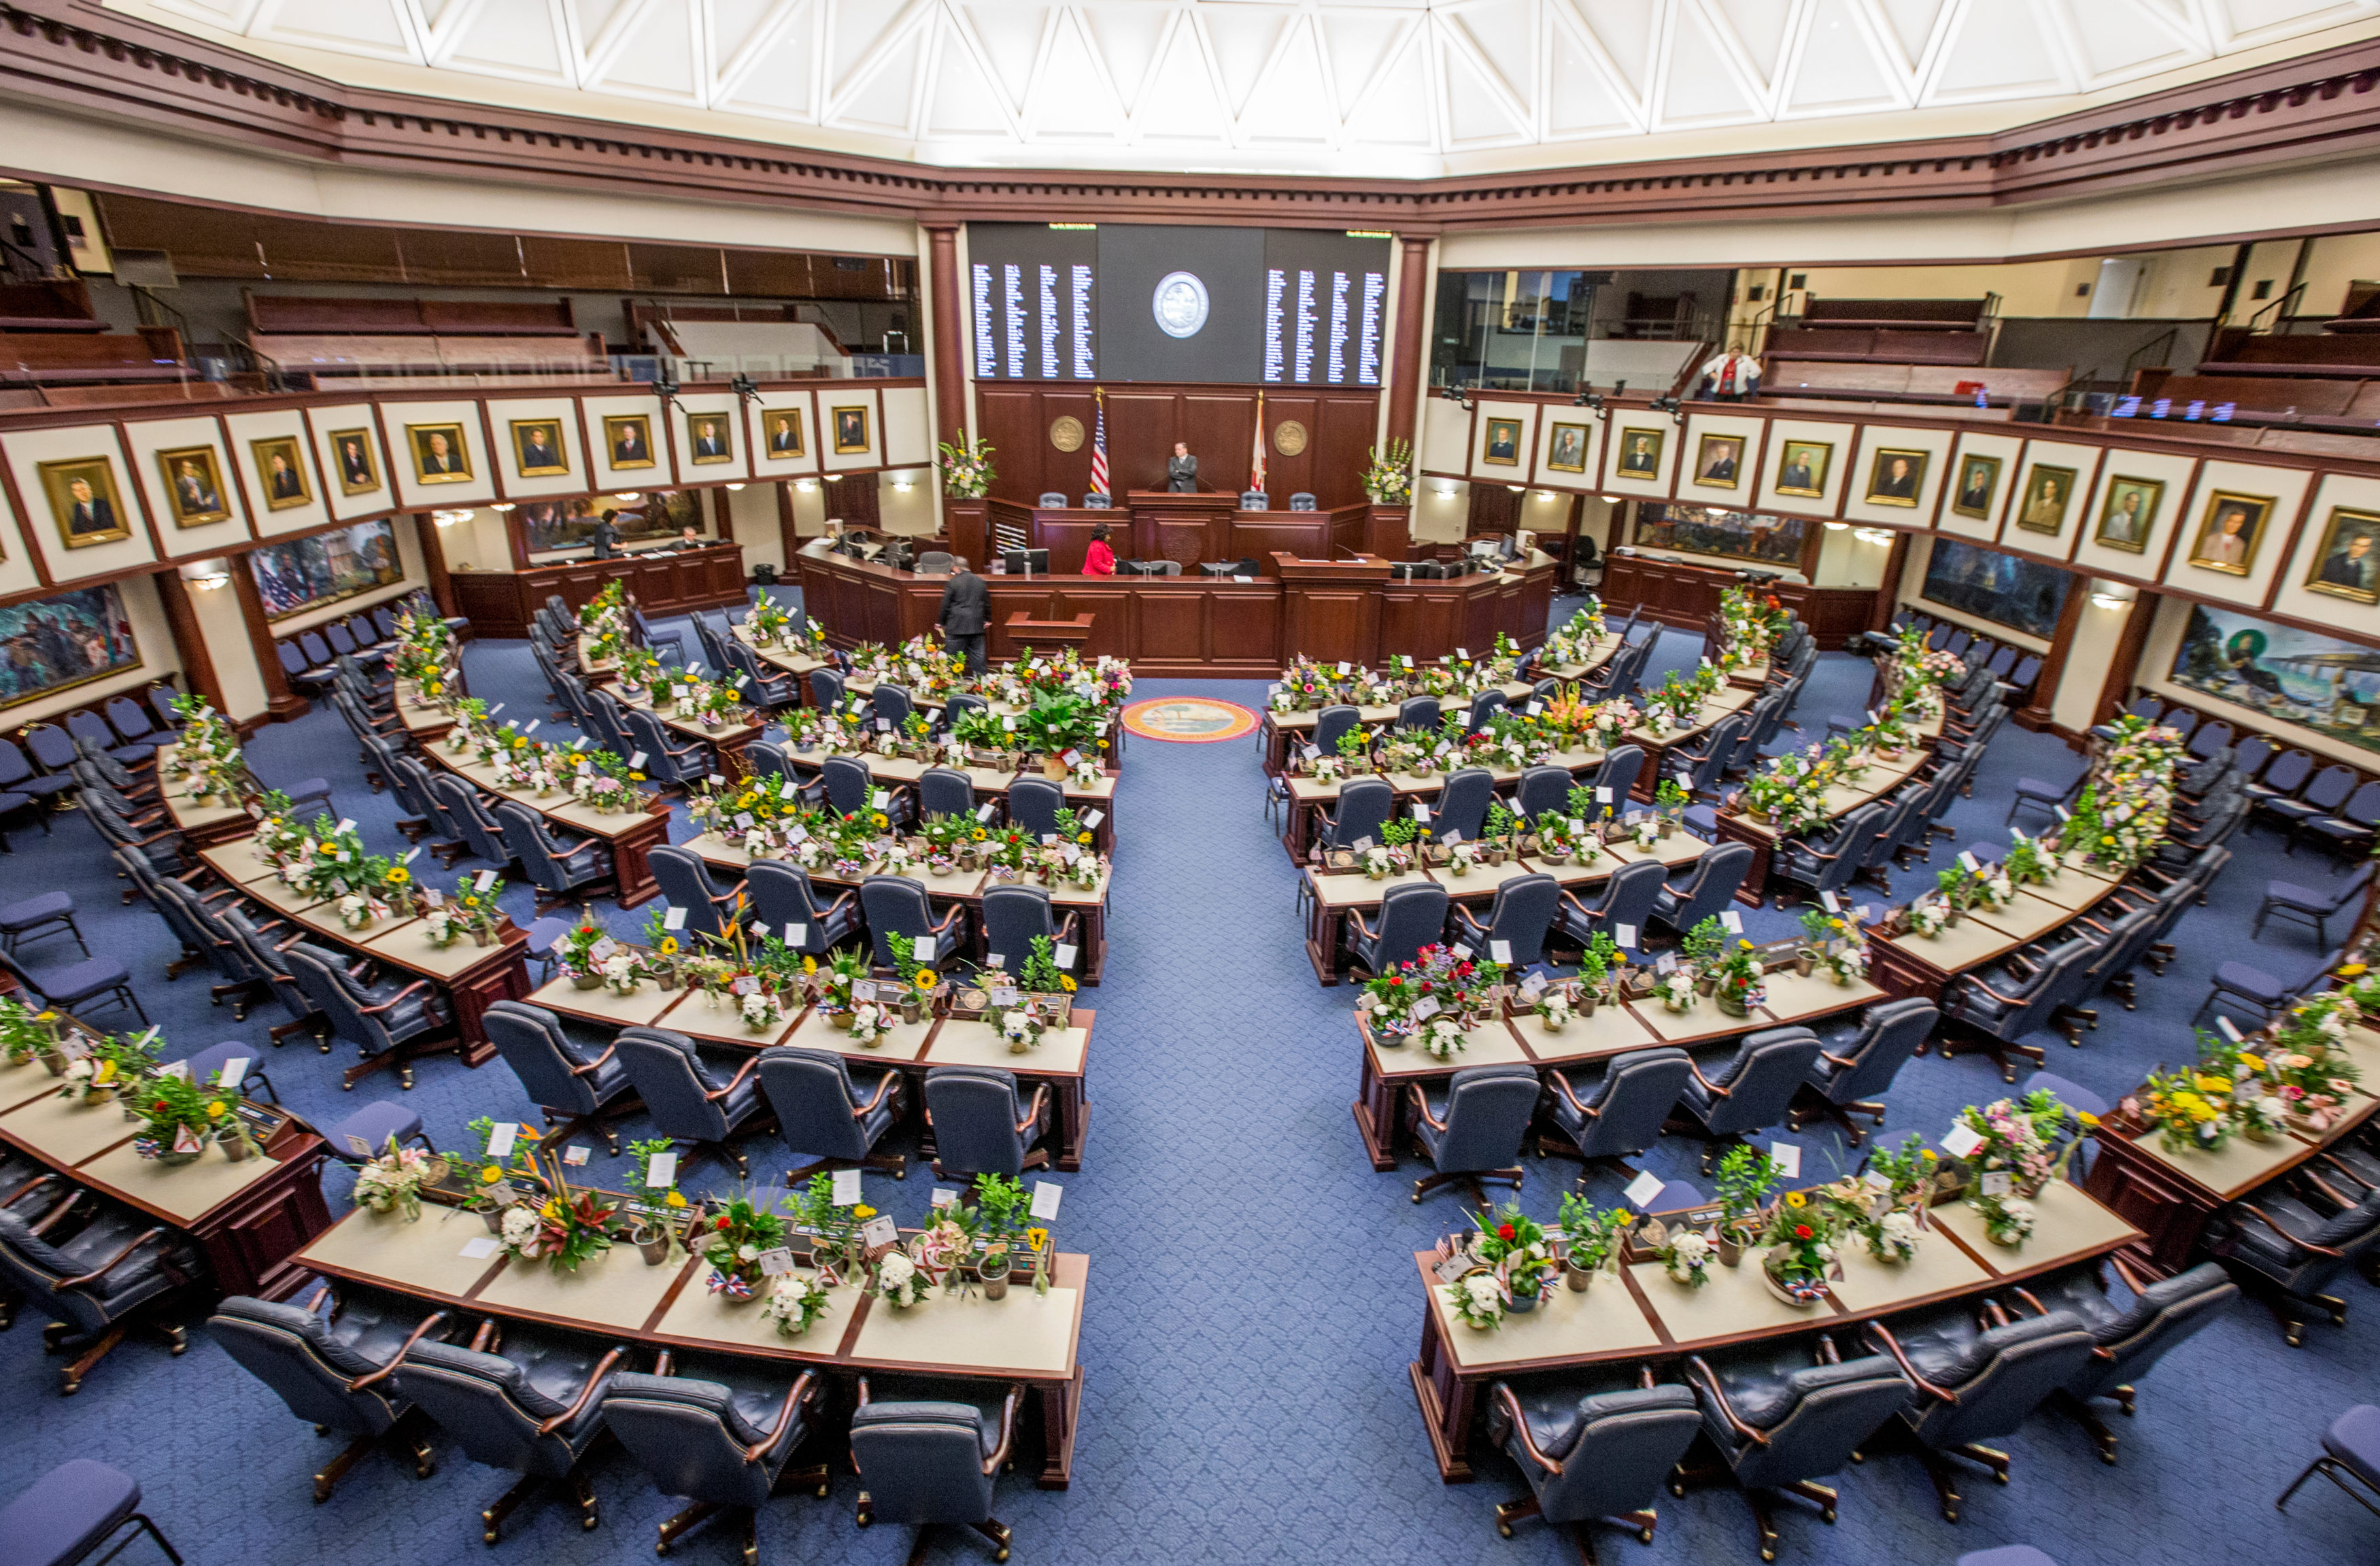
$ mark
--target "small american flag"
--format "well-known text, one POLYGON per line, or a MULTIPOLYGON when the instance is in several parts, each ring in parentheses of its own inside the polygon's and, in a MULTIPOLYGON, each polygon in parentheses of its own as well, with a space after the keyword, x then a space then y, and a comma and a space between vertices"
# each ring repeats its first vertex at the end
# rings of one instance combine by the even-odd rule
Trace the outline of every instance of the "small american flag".
POLYGON ((1090 465, 1089 485, 1092 492, 1104 495, 1110 492, 1109 467, 1104 431, 1104 411, 1103 392, 1095 388, 1096 417, 1090 465))

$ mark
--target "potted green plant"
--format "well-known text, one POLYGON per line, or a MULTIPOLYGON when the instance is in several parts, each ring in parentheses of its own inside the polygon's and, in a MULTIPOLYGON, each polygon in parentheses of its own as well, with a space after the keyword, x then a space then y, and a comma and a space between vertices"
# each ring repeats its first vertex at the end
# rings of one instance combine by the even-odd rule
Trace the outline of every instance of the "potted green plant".
POLYGON ((1507 1312, 1519 1315, 1535 1309, 1556 1266, 1544 1228, 1512 1203, 1489 1212, 1474 1215, 1481 1232, 1474 1244, 1474 1251, 1495 1270, 1504 1285, 1507 1312))
POLYGON ((1599 1210, 1582 1192, 1566 1192, 1560 1208, 1559 1221, 1563 1236, 1563 1275, 1566 1287, 1574 1292, 1585 1292, 1597 1273, 1610 1269, 1615 1263, 1621 1242, 1636 1217, 1624 1207, 1599 1210))
POLYGON ((1755 1219, 1779 1178, 1771 1158, 1748 1145, 1737 1144, 1722 1156, 1716 1170, 1716 1189, 1723 1211, 1718 1229, 1718 1251, 1722 1265, 1732 1268, 1740 1264, 1743 1250, 1758 1231, 1755 1219))
POLYGON ((701 1221, 699 1253, 710 1267, 706 1286, 711 1294, 729 1304, 747 1303, 758 1297, 763 1277, 760 1262, 764 1253, 784 1246, 786 1225, 771 1199, 747 1191, 722 1201, 715 1201, 701 1221))
POLYGON ((1771 1210, 1765 1235, 1768 1247, 1762 1259, 1763 1280, 1772 1294, 1788 1305, 1805 1309, 1817 1304, 1825 1297, 1829 1277, 1840 1272, 1832 1243, 1832 1220, 1824 1203, 1813 1202, 1804 1192, 1789 1191, 1771 1210))

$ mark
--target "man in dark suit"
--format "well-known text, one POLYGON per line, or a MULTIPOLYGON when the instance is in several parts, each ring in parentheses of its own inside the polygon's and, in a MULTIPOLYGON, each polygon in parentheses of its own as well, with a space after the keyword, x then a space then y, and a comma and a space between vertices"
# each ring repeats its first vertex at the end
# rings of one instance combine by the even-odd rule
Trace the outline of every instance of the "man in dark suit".
POLYGON ((187 459, 180 463, 176 481, 176 499, 180 515, 187 517, 205 515, 223 509, 218 494, 195 460, 187 459))
POLYGON ((1917 477, 1907 458, 1896 456, 1890 459, 1887 471, 1879 477, 1870 495, 1870 499, 1900 499, 1912 501, 1916 498, 1917 477))
POLYGON ((342 441, 340 448, 342 470, 346 483, 351 486, 370 487, 375 483, 370 463, 361 442, 351 438, 342 441))
POLYGON ((613 519, 617 514, 615 510, 606 509, 600 515, 591 538, 593 558, 610 558, 614 555, 622 535, 613 519))
POLYGON ((1736 479, 1737 464, 1734 446, 1729 445, 1714 448, 1715 455, 1700 476, 1704 480, 1714 483, 1732 483, 1736 479))
POLYGON ((698 458, 723 459, 731 455, 717 421, 705 419, 698 425, 694 455, 698 458))
POLYGON ((989 603, 988 588, 982 579, 971 573, 966 557, 954 557, 940 606, 938 620, 947 649, 963 655, 967 674, 978 675, 984 672, 989 603))
POLYGON ((549 441, 542 426, 533 426, 524 432, 520 455, 520 467, 525 473, 552 468, 563 465, 555 448, 549 441))
POLYGON ((296 502, 305 498, 301 479, 284 454, 276 452, 271 455, 269 485, 271 500, 296 502))
POLYGON ((1780 490, 1805 492, 1815 488, 1812 471, 1803 454, 1791 451, 1779 473, 1778 485, 1780 490))
POLYGON ((1962 511, 1980 514, 1988 510, 1995 477, 1993 469, 1980 462, 1971 466, 1955 508, 1962 511))
POLYGON ((615 440, 613 462, 615 467, 648 462, 651 461, 650 450, 644 440, 641 424, 633 423, 624 427, 619 438, 615 440))
POLYGON ((1189 453, 1186 443, 1177 442, 1168 461, 1166 488, 1169 492, 1194 492, 1197 488, 1197 459, 1189 453))
POLYGON ((67 536, 71 539, 113 532, 121 530, 110 499, 96 495, 88 479, 77 478, 69 483, 69 492, 72 503, 67 527, 67 536))
POLYGON ((464 470, 459 455, 452 451, 447 436, 441 432, 432 432, 427 436, 421 461, 421 471, 424 476, 442 474, 461 474, 464 470))
POLYGON ((794 421, 791 417, 780 415, 772 419, 769 440, 769 450, 771 455, 798 455, 799 443, 794 421))

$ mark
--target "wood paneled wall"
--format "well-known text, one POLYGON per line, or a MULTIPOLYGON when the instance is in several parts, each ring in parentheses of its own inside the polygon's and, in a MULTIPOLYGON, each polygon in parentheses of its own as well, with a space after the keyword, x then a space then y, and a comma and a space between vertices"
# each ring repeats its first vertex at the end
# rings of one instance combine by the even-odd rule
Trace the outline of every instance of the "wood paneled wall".
MULTIPOLYGON (((1248 485, 1258 389, 1226 385, 1132 383, 1108 389, 1105 403, 1111 491, 1163 489, 1166 463, 1177 440, 1199 458, 1202 485, 1233 494, 1248 485)), ((1031 505, 1042 492, 1063 492, 1075 501, 1088 490, 1095 401, 1088 387, 978 382, 978 431, 996 449, 994 496, 1031 505), (1070 454, 1050 443, 1050 424, 1070 414, 1083 425, 1085 443, 1070 454)), ((1323 508, 1362 503, 1361 474, 1377 429, 1378 393, 1265 389, 1264 414, 1268 436, 1268 492, 1281 507, 1294 492, 1313 492, 1323 508), (1283 421, 1304 425, 1307 443, 1297 455, 1283 455, 1272 444, 1283 421)))

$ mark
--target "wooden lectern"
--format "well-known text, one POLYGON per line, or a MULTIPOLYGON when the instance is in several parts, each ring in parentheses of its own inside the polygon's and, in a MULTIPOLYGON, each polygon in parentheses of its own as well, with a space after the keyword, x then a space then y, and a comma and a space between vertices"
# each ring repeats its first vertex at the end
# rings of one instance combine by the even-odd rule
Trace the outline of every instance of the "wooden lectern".
POLYGON ((1090 637, 1096 618, 1093 613, 1081 613, 1068 619, 1037 619, 1026 611, 1016 611, 1004 622, 1012 643, 1019 646, 1055 647, 1072 647, 1079 652, 1090 637))
POLYGON ((1352 559, 1322 560, 1277 552, 1271 556, 1284 589, 1285 646, 1293 651, 1326 662, 1377 662, 1381 629, 1382 589, 1389 579, 1390 562, 1378 555, 1364 554, 1352 559))

